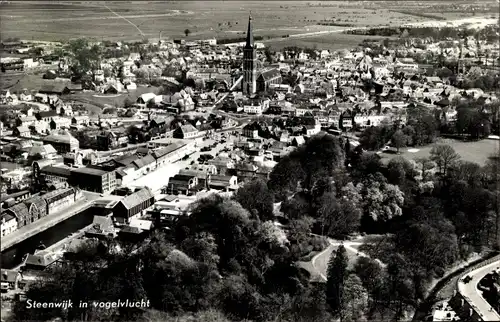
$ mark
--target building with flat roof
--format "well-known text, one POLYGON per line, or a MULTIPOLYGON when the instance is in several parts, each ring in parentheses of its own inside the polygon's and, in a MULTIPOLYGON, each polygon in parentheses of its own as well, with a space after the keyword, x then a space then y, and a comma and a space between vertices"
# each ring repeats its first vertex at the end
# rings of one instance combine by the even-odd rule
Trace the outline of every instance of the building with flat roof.
POLYGON ((87 167, 71 169, 71 175, 70 180, 72 184, 77 185, 80 189, 93 192, 102 193, 110 193, 115 190, 116 186, 116 171, 108 171, 87 167))

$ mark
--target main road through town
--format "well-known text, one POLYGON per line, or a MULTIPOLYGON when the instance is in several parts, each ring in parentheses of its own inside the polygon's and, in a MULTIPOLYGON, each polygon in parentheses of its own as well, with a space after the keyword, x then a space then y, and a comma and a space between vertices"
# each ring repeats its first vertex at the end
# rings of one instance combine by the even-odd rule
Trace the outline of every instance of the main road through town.
MULTIPOLYGON (((135 180, 126 185, 131 188, 140 187, 148 187, 157 195, 161 194, 161 189, 168 184, 169 178, 179 173, 180 169, 188 169, 193 162, 197 164, 197 159, 203 154, 209 154, 215 157, 219 153, 225 148, 229 148, 231 144, 238 140, 238 136, 228 135, 228 138, 225 143, 218 143, 217 146, 209 151, 201 152, 201 148, 209 146, 215 143, 216 141, 212 139, 207 139, 198 143, 197 151, 190 155, 188 159, 175 162, 164 166, 135 180)), ((242 127, 240 126, 227 131, 234 131, 242 127)), ((219 131, 215 133, 218 135, 219 131)))

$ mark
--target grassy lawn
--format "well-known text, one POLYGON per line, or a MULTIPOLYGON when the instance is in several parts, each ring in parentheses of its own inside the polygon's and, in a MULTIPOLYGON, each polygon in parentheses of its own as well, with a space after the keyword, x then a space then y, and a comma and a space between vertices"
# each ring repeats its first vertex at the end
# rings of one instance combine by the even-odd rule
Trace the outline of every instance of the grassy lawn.
POLYGON ((25 75, 24 73, 18 74, 19 73, 14 74, 6 73, 1 75, 0 80, 0 87, 3 89, 9 89, 13 93, 17 93, 23 91, 24 89, 31 90, 38 90, 42 85, 48 81, 43 79, 41 74, 39 75, 25 75))
MULTIPOLYGON (((461 156, 462 160, 474 162, 484 166, 485 163, 492 154, 498 155, 499 151, 499 141, 487 139, 475 142, 465 142, 449 139, 442 139, 438 144, 447 144, 453 147, 457 153, 461 156)), ((408 152, 408 148, 402 149, 400 154, 389 154, 385 153, 381 154, 383 162, 387 162, 391 159, 398 156, 402 156, 408 159, 415 159, 423 157, 429 157, 433 145, 428 145, 430 146, 418 147, 419 152, 408 152)))

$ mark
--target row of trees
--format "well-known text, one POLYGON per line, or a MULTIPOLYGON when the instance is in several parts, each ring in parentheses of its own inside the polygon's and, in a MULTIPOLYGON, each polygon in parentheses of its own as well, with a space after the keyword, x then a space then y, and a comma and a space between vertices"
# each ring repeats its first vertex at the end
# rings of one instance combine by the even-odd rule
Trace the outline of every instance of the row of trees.
POLYGON ((436 41, 440 40, 453 39, 460 40, 470 36, 474 37, 483 36, 483 39, 490 40, 490 37, 495 33, 493 32, 488 33, 476 31, 472 29, 460 29, 452 27, 412 27, 401 29, 397 27, 385 27, 381 28, 374 28, 363 30, 350 30, 345 32, 348 33, 365 35, 389 37, 416 38, 431 38, 436 41))

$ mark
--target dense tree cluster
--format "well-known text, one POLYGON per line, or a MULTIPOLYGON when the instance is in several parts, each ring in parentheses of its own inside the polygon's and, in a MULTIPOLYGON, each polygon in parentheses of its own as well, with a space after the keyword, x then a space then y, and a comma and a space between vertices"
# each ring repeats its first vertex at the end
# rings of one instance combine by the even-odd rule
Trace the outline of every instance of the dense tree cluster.
POLYGON ((402 29, 397 27, 385 27, 381 28, 378 28, 351 30, 345 32, 347 33, 365 35, 389 37, 416 38, 431 38, 436 41, 441 40, 455 39, 457 40, 472 36, 473 37, 480 37, 481 39, 485 39, 489 41, 495 41, 495 34, 498 30, 498 27, 490 27, 482 31, 476 31, 472 29, 460 29, 452 27, 410 27, 402 29))
POLYGON ((415 104, 410 104, 407 110, 408 116, 407 124, 401 128, 395 125, 386 125, 372 126, 365 129, 360 136, 360 144, 365 149, 375 151, 379 150, 389 144, 394 147, 399 151, 399 149, 408 146, 420 146, 435 142, 439 131, 439 123, 434 110, 430 110, 429 108, 415 104))
POLYGON ((431 280, 441 277, 453 264, 484 248, 500 247, 500 217, 497 207, 499 159, 491 158, 485 167, 461 160, 450 146, 434 145, 430 157, 411 161, 397 156, 385 167, 374 153, 345 149, 345 142, 331 135, 320 134, 311 138, 302 146, 283 158, 273 170, 267 182, 259 179, 247 182, 232 198, 213 195, 197 200, 171 228, 171 233, 157 232, 139 248, 112 242, 91 242, 68 258, 62 265, 51 268, 47 278, 38 280, 27 292, 28 299, 47 302, 68 299, 75 301, 150 299, 151 308, 146 309, 118 308, 109 310, 77 307, 67 310, 28 310, 23 302, 16 305, 14 313, 17 320, 46 320, 59 316, 69 320, 88 320, 237 321, 330 321, 339 318, 343 321, 366 319, 401 319, 424 299, 431 280), (360 257, 353 265, 345 248, 341 246, 333 253, 328 266, 326 284, 310 283, 311 274, 296 262, 310 260, 312 252, 324 249, 328 244, 324 238, 311 233, 343 239, 360 232, 374 232, 385 236, 377 242, 364 244, 360 249, 372 258, 360 257), (286 226, 276 225, 277 219, 286 226))

